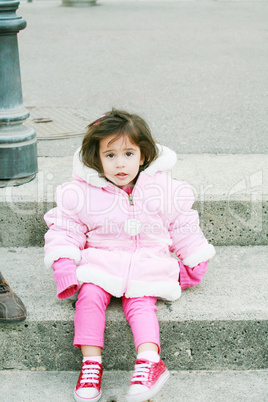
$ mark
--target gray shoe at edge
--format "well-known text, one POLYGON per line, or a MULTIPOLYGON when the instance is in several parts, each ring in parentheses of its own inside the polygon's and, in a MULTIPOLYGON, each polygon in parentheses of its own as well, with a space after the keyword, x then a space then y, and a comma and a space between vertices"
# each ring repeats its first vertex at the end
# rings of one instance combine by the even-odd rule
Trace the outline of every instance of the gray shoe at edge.
POLYGON ((26 319, 27 314, 26 309, 23 303, 19 297, 14 293, 0 272, 0 323, 13 323, 22 321, 26 319))

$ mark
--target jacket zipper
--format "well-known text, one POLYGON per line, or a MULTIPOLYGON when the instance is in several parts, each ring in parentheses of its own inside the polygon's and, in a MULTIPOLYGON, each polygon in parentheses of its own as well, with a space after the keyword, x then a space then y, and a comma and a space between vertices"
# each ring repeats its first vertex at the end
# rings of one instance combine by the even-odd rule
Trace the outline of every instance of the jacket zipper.
MULTIPOLYGON (((126 293, 128 289, 129 283, 128 284, 129 280, 130 274, 132 264, 130 262, 130 266, 126 277, 124 282, 124 286, 123 290, 125 294, 126 293)), ((134 208, 134 202, 132 193, 128 194, 127 194, 129 202, 129 205, 134 208)), ((136 251, 138 243, 137 235, 135 235, 134 238, 135 238, 134 243, 134 251, 136 251)), ((134 212, 131 207, 131 215, 135 220, 134 212)))
MULTIPOLYGON (((134 202, 132 193, 127 195, 129 196, 128 197, 130 206, 134 208, 134 202)), ((134 252, 137 248, 138 242, 138 235, 135 235, 134 238, 135 239, 134 242, 135 243, 134 252)), ((134 220, 135 218, 134 209, 133 211, 131 207, 131 215, 134 220)))
MULTIPOLYGON (((124 284, 124 293, 127 293, 128 288, 129 284, 129 279, 131 271, 132 263, 131 261, 130 264, 124 284)), ((128 194, 129 205, 132 207, 134 207, 134 203, 133 196, 132 194, 128 194)), ((137 235, 135 235, 134 238, 134 252, 137 248, 137 235)), ((135 218, 134 213, 134 212, 131 207, 131 215, 133 219, 135 218)))
MULTIPOLYGON (((132 269, 132 263, 133 265, 132 258, 130 264, 126 279, 125 280, 125 284, 124 289, 125 293, 127 293, 129 286, 129 279, 132 269)), ((132 208, 131 209, 131 215, 134 220, 135 218, 135 212, 133 208, 134 208, 134 204, 133 195, 132 193, 130 194, 128 194, 129 204, 132 208)), ((138 236, 140 235, 135 235, 134 238, 134 252, 137 250, 138 246, 138 236)))
POLYGON ((132 194, 128 194, 129 202, 130 205, 133 206, 134 206, 134 203, 132 194))

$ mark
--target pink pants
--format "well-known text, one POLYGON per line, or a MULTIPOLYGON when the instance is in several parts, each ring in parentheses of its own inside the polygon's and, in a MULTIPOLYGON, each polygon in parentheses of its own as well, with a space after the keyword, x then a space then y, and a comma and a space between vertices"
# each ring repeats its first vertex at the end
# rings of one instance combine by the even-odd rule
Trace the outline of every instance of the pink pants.
MULTIPOLYGON (((79 348, 83 345, 96 346, 103 348, 104 344, 105 316, 106 309, 111 299, 111 295, 101 288, 91 283, 85 283, 80 290, 76 304, 76 311, 74 321, 75 330, 74 345, 79 348)), ((123 310, 132 330, 136 349, 143 343, 149 342, 157 344, 160 352, 160 345, 159 324, 155 313, 157 309, 156 305, 157 297, 125 298, 123 295, 122 300, 123 310)))

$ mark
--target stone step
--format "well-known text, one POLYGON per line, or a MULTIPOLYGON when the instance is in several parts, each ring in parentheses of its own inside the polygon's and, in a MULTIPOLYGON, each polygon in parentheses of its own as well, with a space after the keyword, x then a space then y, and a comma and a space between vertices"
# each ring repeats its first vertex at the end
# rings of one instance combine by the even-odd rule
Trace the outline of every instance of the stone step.
MULTIPOLYGON (((251 370, 268 368, 268 329, 267 312, 268 280, 267 261, 268 247, 256 246, 254 247, 217 247, 217 254, 210 263, 208 271, 202 283, 197 287, 185 290, 180 299, 175 302, 158 301, 158 316, 161 332, 162 359, 167 362, 169 370, 251 370)), ((6 279, 25 303, 28 311, 27 321, 18 324, 0 325, 1 352, 0 357, 0 369, 36 370, 63 371, 80 369, 81 351, 72 346, 73 334, 74 301, 69 300, 60 301, 56 297, 56 289, 52 273, 43 266, 43 250, 39 248, 0 248, 1 271, 6 279)), ((107 317, 103 360, 106 370, 132 370, 135 355, 132 334, 123 314, 120 299, 113 299, 107 311, 107 317)))
MULTIPOLYGON (((189 154, 187 155, 178 155, 178 161, 172 172, 172 176, 177 179, 187 181, 192 185, 196 198, 194 208, 199 211, 201 226, 208 239, 215 245, 223 246, 230 245, 240 246, 257 245, 267 245, 268 222, 267 220, 268 200, 268 155, 233 155, 189 154)), ((72 165, 72 157, 39 157, 39 173, 34 181, 19 187, 12 187, 0 188, 0 245, 4 247, 16 246, 14 247, 42 246, 44 235, 47 229, 43 217, 45 213, 54 206, 54 198, 56 187, 60 184, 71 179, 72 165)))
MULTIPOLYGON (((268 378, 268 370, 251 370, 249 371, 182 371, 178 372, 172 371, 169 379, 162 389, 151 401, 156 402, 164 402, 168 401, 181 402, 239 402, 243 401, 250 402, 265 402, 268 398, 267 382, 268 378)), ((59 372, 47 371, 39 372, 6 370, 8 371, 0 371, 1 395, 1 400, 11 402, 46 402, 50 401, 57 402, 70 402, 74 401, 73 394, 73 390, 76 384, 79 372, 59 372)), ((102 389, 103 395, 99 402, 123 402, 126 400, 124 396, 128 386, 131 372, 121 371, 104 371, 102 383, 102 389)))

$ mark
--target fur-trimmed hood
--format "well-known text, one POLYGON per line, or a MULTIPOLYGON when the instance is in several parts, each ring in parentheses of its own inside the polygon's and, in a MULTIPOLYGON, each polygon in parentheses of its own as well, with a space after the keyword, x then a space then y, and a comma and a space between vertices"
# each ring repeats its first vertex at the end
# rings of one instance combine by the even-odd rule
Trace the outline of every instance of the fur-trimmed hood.
MULTIPOLYGON (((96 187, 100 187, 105 188, 109 183, 104 177, 100 177, 99 173, 95 169, 87 167, 88 166, 84 165, 80 158, 80 153, 81 147, 77 149, 74 155, 73 162, 73 178, 82 180, 96 187)), ((156 172, 163 171, 168 171, 173 168, 177 161, 177 157, 176 153, 169 148, 163 145, 157 144, 158 151, 158 155, 157 159, 152 162, 148 168, 146 168, 143 172, 150 176, 154 176, 156 172)))

